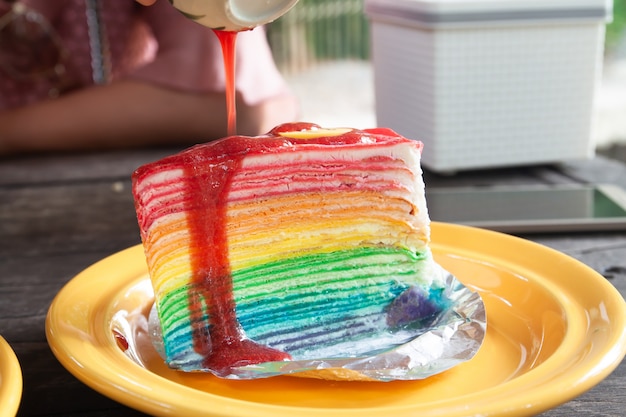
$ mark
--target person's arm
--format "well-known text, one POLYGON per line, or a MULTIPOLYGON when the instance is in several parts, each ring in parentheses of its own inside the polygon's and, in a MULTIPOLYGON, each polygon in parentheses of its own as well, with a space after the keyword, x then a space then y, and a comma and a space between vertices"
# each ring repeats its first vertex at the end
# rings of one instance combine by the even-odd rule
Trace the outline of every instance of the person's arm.
MULTIPOLYGON (((63 97, 10 111, 0 112, 0 155, 29 152, 58 151, 126 148, 167 144, 189 145, 204 142, 225 136, 227 132, 227 123, 225 97, 223 93, 192 94, 132 80, 125 80, 105 86, 88 88, 63 97)), ((267 132, 278 123, 291 120, 295 111, 293 98, 289 96, 279 96, 254 106, 247 105, 238 98, 238 132, 242 134, 255 135, 267 132)))
POLYGON ((141 146, 152 144, 175 143, 191 143, 209 140, 222 136, 226 131, 226 121, 224 98, 222 94, 191 94, 168 89, 137 81, 119 81, 106 86, 92 87, 58 98, 0 113, 0 153, 34 152, 52 150, 75 150, 141 146))

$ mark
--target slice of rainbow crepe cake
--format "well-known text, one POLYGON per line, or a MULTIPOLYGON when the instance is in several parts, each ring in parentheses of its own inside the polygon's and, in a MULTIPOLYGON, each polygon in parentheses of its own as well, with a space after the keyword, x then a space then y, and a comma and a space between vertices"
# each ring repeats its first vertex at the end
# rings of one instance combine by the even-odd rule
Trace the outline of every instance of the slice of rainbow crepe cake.
MULTIPOLYGON (((417 336, 451 303, 445 296, 445 275, 434 261, 429 248, 429 222, 420 167, 421 143, 401 137, 389 129, 322 129, 316 125, 302 123, 281 125, 262 137, 235 136, 200 145, 139 168, 133 175, 133 191, 140 230, 155 295, 155 303, 162 335, 165 360, 170 367, 188 371, 209 371, 221 377, 247 377, 237 370, 287 362, 325 360, 347 358, 370 357, 392 346, 399 346, 417 336)), ((272 376, 272 370, 260 375, 272 376)))

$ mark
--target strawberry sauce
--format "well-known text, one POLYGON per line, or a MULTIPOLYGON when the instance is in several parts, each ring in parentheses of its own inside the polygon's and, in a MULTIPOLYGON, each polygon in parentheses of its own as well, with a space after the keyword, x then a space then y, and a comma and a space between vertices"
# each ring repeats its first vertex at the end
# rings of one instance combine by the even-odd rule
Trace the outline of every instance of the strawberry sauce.
MULTIPOLYGON (((192 161, 185 165, 187 183, 190 197, 187 209, 191 240, 192 285, 188 293, 191 318, 194 350, 204 358, 203 365, 221 377, 231 373, 231 369, 235 367, 274 361, 290 360, 289 354, 259 344, 247 339, 237 319, 232 280, 229 261, 226 228, 226 199, 233 174, 240 166, 245 153, 234 149, 221 149, 223 155, 228 155, 221 164, 205 164, 192 161), (208 324, 202 319, 205 313, 209 318, 208 324)), ((226 85, 226 95, 229 137, 236 134, 235 50, 237 32, 231 32, 215 30, 223 51, 226 85)))
MULTIPOLYGON (((226 199, 233 174, 239 167, 245 153, 236 151, 229 155, 227 148, 223 150, 228 157, 218 164, 197 163, 198 160, 185 164, 185 175, 188 189, 187 212, 191 238, 190 246, 193 284, 188 293, 190 306, 194 347, 195 351, 204 357, 203 366, 220 375, 228 375, 233 367, 255 364, 264 362, 288 360, 290 356, 286 353, 261 345, 247 339, 237 319, 230 266, 226 232, 226 199), (201 318, 205 313, 210 318, 208 323, 201 318)), ((193 156, 205 161, 206 154, 193 156)))
POLYGON ((236 97, 235 76, 236 54, 236 44, 237 32, 228 31, 214 30, 220 42, 222 49, 225 73, 226 91, 227 121, 228 119, 228 135, 230 136, 235 135, 237 130, 236 121, 236 97))

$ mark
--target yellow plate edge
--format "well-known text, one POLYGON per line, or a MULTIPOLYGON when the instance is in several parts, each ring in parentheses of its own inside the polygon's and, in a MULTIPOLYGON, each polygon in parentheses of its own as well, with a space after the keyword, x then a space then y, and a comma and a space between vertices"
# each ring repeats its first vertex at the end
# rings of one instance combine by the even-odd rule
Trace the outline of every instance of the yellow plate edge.
MULTIPOLYGON (((484 415, 505 415, 513 416, 531 415, 553 407, 579 395, 591 388, 611 373, 619 364, 626 353, 626 304, 618 291, 599 274, 584 264, 562 253, 533 242, 495 232, 463 226, 433 222, 433 251, 455 248, 453 252, 470 259, 488 262, 494 260, 501 264, 503 255, 514 268, 518 261, 520 250, 515 256, 505 250, 511 245, 524 249, 525 253, 549 258, 561 268, 572 268, 587 275, 603 295, 608 305, 607 313, 616 318, 611 323, 612 336, 602 351, 594 354, 593 361, 585 366, 558 372, 563 363, 558 363, 551 357, 538 367, 519 377, 486 391, 493 401, 481 409, 471 411, 484 415), (510 399, 511 393, 527 384, 530 380, 534 380, 532 398, 517 395, 510 399), (466 240, 479 243, 477 248, 458 246, 466 240), (489 246, 489 253, 482 253, 479 248, 489 246), (566 394, 558 391, 566 388, 566 394)), ((74 335, 79 337, 73 340, 67 332, 76 331, 55 314, 59 305, 69 300, 74 292, 81 289, 82 281, 87 280, 95 285, 99 279, 105 285, 107 278, 99 276, 99 271, 111 264, 125 264, 125 274, 139 277, 146 274, 143 250, 139 244, 102 260, 80 273, 63 288, 51 305, 46 321, 46 332, 50 346, 60 362, 71 372, 88 385, 115 400, 145 412, 160 415, 206 415, 206 403, 209 399, 214 415, 247 416, 276 416, 278 412, 312 416, 320 414, 319 408, 281 406, 253 403, 195 391, 158 376, 142 368, 141 378, 146 384, 133 383, 130 390, 111 382, 135 378, 137 374, 125 368, 112 370, 107 366, 100 367, 95 371, 83 367, 75 354, 85 359, 91 355, 102 356, 103 364, 108 363, 116 368, 120 361, 128 360, 114 344, 110 335, 93 335, 94 323, 80 323, 84 332, 74 335), (228 414, 219 414, 218 409, 228 410, 228 414), (183 405, 172 408, 171 403, 183 405)), ((378 416, 382 411, 361 408, 347 409, 324 408, 323 412, 329 416, 378 416)), ((413 406, 385 407, 384 413, 392 413, 398 416, 409 416, 415 410, 413 406)), ((86 317, 104 320, 102 311, 89 311, 89 305, 83 305, 86 317)), ((463 415, 462 398, 455 398, 450 402, 459 402, 458 411, 440 415, 463 415)), ((569 364, 580 361, 584 353, 578 352, 578 356, 567 359, 569 364)), ((566 346, 568 352, 576 354, 576 346, 566 346)))
POLYGON ((14 417, 17 413, 21 401, 23 382, 20 364, 17 357, 7 341, 0 335, 0 417, 14 417))

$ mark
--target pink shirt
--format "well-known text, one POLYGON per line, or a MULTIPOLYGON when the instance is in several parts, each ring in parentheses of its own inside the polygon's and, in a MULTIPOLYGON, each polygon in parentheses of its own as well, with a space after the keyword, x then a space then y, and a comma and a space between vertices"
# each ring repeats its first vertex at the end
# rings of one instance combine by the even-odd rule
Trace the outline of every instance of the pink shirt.
MULTIPOLYGON (((131 78, 175 89, 197 92, 224 92, 224 76, 221 49, 216 36, 211 30, 185 18, 166 1, 162 0, 149 7, 140 6, 133 0, 101 0, 101 17, 109 46, 111 63, 111 80, 131 78)), ((41 77, 27 80, 19 80, 4 71, 0 62, 0 110, 26 105, 50 97, 50 92, 62 84, 80 88, 93 84, 92 57, 90 46, 85 0, 21 0, 22 3, 44 15, 58 33, 69 56, 64 65, 67 74, 62 80, 46 80, 41 77)), ((251 31, 239 33, 237 39, 236 77, 237 89, 248 104, 255 104, 269 97, 285 93, 287 88, 282 77, 276 68, 262 27, 251 31)), ((11 8, 4 0, 0 0, 0 14, 11 8)))

